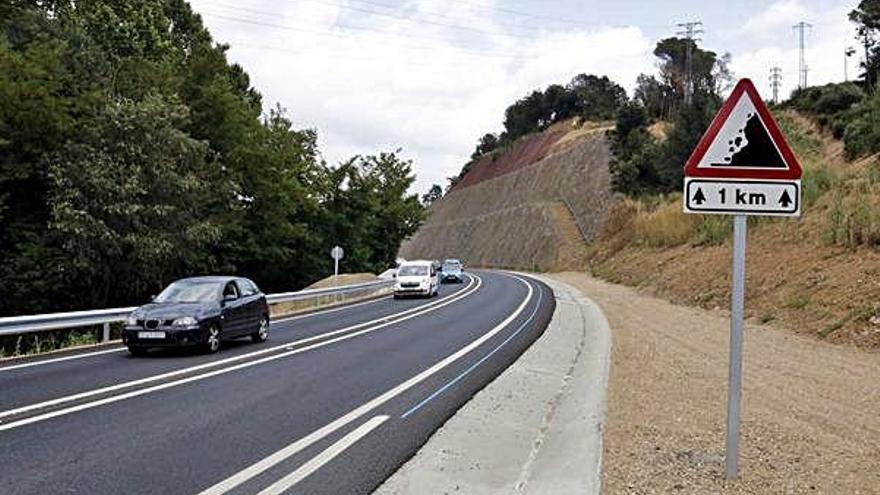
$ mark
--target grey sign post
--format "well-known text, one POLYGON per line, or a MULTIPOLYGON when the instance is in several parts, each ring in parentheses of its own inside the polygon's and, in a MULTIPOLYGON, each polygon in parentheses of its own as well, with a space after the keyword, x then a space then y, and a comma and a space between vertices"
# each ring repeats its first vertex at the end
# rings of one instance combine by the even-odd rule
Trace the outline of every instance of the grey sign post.
POLYGON ((741 391, 742 357, 744 310, 746 248, 747 232, 747 217, 743 215, 734 215, 734 236, 730 336, 729 359, 729 377, 726 440, 726 451, 725 474, 728 479, 736 478, 738 471, 740 415, 741 409, 741 391))
POLYGON ((339 269, 339 261, 344 257, 344 251, 342 247, 338 246, 334 246, 331 250, 331 256, 334 261, 334 277, 338 277, 339 269))
POLYGON ((734 230, 729 363, 729 380, 727 413, 725 475, 729 480, 738 477, 739 441, 742 387, 742 369, 747 216, 799 216, 801 211, 801 168, 751 81, 744 79, 738 83, 702 138, 685 166, 683 206, 685 213, 734 215, 734 230))

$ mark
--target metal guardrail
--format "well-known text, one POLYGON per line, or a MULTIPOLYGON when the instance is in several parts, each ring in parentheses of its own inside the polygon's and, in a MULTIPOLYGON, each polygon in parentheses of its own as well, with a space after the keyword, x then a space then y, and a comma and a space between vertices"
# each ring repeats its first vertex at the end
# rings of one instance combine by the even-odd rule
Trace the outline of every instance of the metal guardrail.
MULTIPOLYGON (((0 336, 16 335, 20 334, 97 325, 103 325, 103 335, 102 342, 109 341, 110 323, 123 322, 136 307, 119 308, 9 317, 0 317, 0 336)), ((343 295, 393 285, 394 280, 380 280, 370 282, 334 287, 315 289, 306 289, 300 291, 266 295, 267 301, 270 305, 287 302, 305 300, 327 296, 343 295)))

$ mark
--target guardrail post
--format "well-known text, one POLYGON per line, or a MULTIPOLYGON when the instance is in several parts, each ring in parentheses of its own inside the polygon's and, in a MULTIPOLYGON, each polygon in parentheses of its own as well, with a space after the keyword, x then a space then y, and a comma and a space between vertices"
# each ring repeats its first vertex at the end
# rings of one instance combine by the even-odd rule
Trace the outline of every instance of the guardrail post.
POLYGON ((101 343, 107 343, 110 339, 110 323, 108 322, 103 324, 101 343))

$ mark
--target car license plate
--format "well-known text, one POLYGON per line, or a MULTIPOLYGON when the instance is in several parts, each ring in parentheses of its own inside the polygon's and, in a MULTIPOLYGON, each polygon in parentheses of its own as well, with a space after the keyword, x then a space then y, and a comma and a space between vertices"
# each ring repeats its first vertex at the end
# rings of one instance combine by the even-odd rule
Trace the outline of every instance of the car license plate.
POLYGON ((138 333, 138 338, 143 339, 164 339, 166 336, 165 332, 157 331, 142 331, 138 333))

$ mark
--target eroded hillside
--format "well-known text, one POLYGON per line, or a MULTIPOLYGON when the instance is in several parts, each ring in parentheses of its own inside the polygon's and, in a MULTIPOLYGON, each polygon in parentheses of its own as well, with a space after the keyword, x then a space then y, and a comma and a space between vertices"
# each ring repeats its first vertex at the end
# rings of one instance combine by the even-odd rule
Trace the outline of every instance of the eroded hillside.
MULTIPOLYGON (((756 323, 769 323, 833 342, 852 343, 863 347, 880 348, 880 232, 880 163, 875 155, 852 162, 845 159, 841 142, 833 139, 806 118, 794 112, 777 113, 777 119, 804 168, 803 187, 804 212, 801 219, 754 219, 750 221, 747 258, 746 313, 756 323)), ((678 303, 723 310, 729 307, 731 258, 731 222, 728 216, 683 215, 680 194, 638 199, 616 198, 602 233, 590 248, 589 264, 582 268, 603 279, 636 287, 678 303)))
POLYGON ((448 194, 432 206, 425 224, 401 249, 401 256, 408 258, 434 258, 459 257, 472 266, 499 267, 546 271, 578 269, 586 264, 586 246, 594 240, 602 229, 611 199, 609 168, 609 150, 605 135, 609 127, 590 123, 580 125, 570 121, 557 124, 544 132, 523 137, 503 153, 484 157, 448 194))

